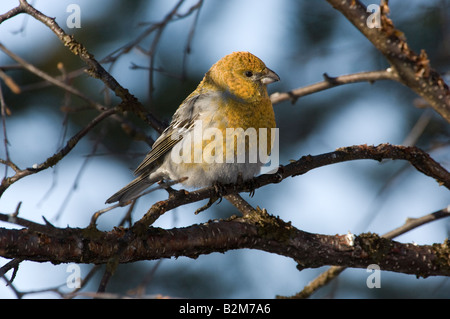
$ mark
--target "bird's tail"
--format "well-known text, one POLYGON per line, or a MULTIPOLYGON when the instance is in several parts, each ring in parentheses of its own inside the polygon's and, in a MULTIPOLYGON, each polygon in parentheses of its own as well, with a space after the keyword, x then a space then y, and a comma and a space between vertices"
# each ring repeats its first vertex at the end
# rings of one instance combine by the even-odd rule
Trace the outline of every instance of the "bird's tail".
POLYGON ((122 205, 134 198, 147 188, 156 182, 150 179, 148 174, 144 174, 139 176, 123 188, 106 200, 105 204, 110 204, 118 201, 120 205, 122 205))

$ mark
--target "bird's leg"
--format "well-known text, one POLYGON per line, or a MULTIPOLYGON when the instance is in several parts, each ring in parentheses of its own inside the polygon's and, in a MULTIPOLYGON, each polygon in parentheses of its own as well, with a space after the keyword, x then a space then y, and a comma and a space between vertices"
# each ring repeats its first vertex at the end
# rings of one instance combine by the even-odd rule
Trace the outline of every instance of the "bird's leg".
POLYGON ((248 187, 252 190, 249 191, 249 197, 253 198, 251 197, 253 197, 255 193, 255 189, 254 184, 252 181, 253 180, 249 181, 250 187, 248 187))
POLYGON ((209 198, 209 200, 207 204, 201 207, 195 211, 195 214, 199 214, 199 213, 204 211, 211 207, 216 201, 219 201, 218 204, 222 201, 224 187, 223 184, 219 183, 220 182, 215 182, 213 185, 215 192, 215 194, 209 198))
POLYGON ((160 188, 164 188, 168 193, 169 194, 169 198, 177 197, 181 195, 185 195, 189 192, 183 189, 177 190, 176 190, 171 187, 173 185, 185 180, 186 178, 182 178, 182 179, 175 181, 169 182, 171 181, 166 181, 162 180, 158 182, 158 184, 160 188))
POLYGON ((240 172, 237 177, 235 187, 236 189, 236 186, 241 186, 245 185, 246 188, 249 189, 249 197, 253 197, 255 193, 255 186, 256 186, 252 179, 245 181, 243 179, 242 173, 240 172))

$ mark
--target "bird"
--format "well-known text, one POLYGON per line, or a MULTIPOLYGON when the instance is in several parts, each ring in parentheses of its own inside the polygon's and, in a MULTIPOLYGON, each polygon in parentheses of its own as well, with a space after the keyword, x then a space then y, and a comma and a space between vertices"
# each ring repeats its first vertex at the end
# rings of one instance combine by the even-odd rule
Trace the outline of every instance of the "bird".
POLYGON ((267 141, 266 150, 270 154, 273 143, 276 122, 273 107, 267 91, 267 85, 280 80, 279 76, 265 65, 263 61, 251 53, 240 51, 225 55, 209 69, 197 87, 180 105, 174 114, 169 125, 161 134, 134 173, 138 177, 106 200, 107 204, 118 202, 123 207, 153 184, 175 181, 188 188, 197 188, 221 184, 226 184, 249 180, 259 173, 263 164, 262 160, 252 158, 252 151, 262 142, 267 141))

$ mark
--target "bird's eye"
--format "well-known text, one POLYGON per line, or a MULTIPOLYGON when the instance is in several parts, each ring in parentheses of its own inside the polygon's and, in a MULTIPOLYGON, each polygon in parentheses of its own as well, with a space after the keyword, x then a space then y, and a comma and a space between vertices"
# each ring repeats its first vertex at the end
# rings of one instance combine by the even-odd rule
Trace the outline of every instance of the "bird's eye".
POLYGON ((249 77, 253 76, 253 73, 250 71, 246 71, 245 74, 245 76, 249 77))

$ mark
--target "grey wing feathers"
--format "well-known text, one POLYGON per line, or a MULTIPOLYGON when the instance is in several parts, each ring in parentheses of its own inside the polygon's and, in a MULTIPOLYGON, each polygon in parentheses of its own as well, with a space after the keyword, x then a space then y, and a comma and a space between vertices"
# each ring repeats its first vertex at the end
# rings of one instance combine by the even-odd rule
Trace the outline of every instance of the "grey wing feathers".
POLYGON ((134 172, 135 176, 152 170, 154 162, 156 161, 173 148, 174 145, 180 141, 185 133, 191 129, 198 116, 198 113, 194 111, 196 107, 196 102, 200 96, 196 95, 183 103, 177 110, 172 119, 170 126, 166 128, 159 138, 155 142, 151 150, 134 172))
POLYGON ((160 165, 158 162, 164 155, 172 149, 174 145, 180 141, 185 133, 192 129, 195 121, 200 113, 198 102, 200 95, 196 95, 186 100, 178 109, 174 115, 170 125, 155 142, 151 150, 137 168, 134 173, 139 176, 126 186, 109 198, 105 203, 112 203, 118 201, 123 204, 132 199, 154 183, 158 180, 150 180, 149 176, 153 171, 156 165, 160 165))

